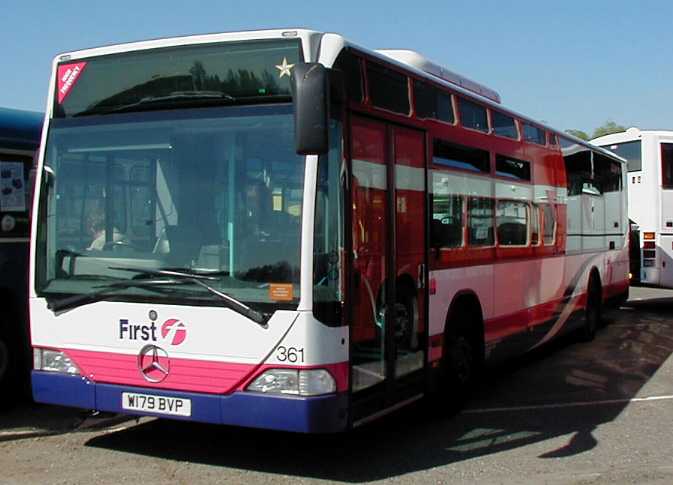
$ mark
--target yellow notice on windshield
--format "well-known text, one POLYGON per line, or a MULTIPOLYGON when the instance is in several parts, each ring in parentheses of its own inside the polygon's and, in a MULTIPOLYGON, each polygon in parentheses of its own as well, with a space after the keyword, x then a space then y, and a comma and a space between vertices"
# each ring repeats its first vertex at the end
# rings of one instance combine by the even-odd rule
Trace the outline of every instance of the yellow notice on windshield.
POLYGON ((293 301, 293 284, 287 284, 271 283, 269 287, 269 296, 271 300, 278 301, 293 301))

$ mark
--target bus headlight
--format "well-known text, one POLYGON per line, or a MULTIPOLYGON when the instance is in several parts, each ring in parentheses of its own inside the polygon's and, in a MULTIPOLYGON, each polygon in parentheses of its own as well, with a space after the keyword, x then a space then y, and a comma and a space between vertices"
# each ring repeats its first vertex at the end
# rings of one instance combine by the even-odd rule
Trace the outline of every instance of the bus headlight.
POLYGON ((332 393, 336 392, 336 382, 330 373, 323 369, 304 369, 300 370, 286 369, 271 369, 264 372, 258 377, 248 386, 247 390, 261 393, 306 396, 313 396, 332 393))
POLYGON ((80 370, 74 362, 65 353, 55 350, 35 348, 34 351, 34 369, 43 371, 54 372, 69 374, 80 374, 80 370))

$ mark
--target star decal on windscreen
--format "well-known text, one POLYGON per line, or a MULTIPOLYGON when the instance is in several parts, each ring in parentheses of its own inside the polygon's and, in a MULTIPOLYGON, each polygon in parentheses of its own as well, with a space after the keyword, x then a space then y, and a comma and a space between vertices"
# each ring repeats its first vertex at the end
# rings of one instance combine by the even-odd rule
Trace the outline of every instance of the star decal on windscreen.
POLYGON ((288 65, 287 60, 284 56, 282 63, 279 65, 274 66, 280 71, 279 75, 280 79, 286 75, 289 77, 291 76, 291 70, 294 66, 294 64, 289 64, 288 65))

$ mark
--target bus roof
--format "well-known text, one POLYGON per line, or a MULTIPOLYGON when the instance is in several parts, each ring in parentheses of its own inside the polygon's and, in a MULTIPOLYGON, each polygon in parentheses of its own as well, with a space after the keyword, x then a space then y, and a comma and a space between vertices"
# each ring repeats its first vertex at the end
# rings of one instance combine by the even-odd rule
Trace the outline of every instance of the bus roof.
POLYGON ((4 149, 15 150, 35 150, 39 144, 43 120, 43 114, 38 112, 19 110, 0 107, 0 150, 4 149))
POLYGON ((536 125, 571 141, 614 158, 621 159, 611 152, 586 141, 555 129, 541 122, 504 107, 500 104, 500 96, 496 91, 449 70, 428 60, 421 55, 413 51, 387 49, 375 50, 363 47, 347 40, 339 34, 315 31, 307 29, 285 28, 277 29, 242 31, 193 35, 167 38, 162 38, 103 46, 60 54, 54 58, 54 70, 57 63, 70 60, 141 50, 186 45, 192 45, 231 41, 289 38, 297 38, 301 40, 306 62, 315 62, 327 58, 333 63, 339 52, 332 52, 326 56, 322 49, 339 50, 350 47, 383 61, 394 64, 415 75, 445 86, 467 97, 472 98, 495 109, 509 114, 522 120, 536 125))
POLYGON ((632 127, 624 131, 610 134, 595 138, 591 140, 591 143, 599 145, 607 145, 617 143, 621 143, 640 140, 645 136, 652 137, 666 137, 668 138, 673 137, 673 130, 668 130, 650 129, 642 130, 636 127, 632 127))

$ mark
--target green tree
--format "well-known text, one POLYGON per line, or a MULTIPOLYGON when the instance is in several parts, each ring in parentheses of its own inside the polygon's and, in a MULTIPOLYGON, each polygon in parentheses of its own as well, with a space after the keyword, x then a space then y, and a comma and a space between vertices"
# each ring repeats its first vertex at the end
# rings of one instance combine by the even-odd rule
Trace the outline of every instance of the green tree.
POLYGON ((592 138, 595 138, 606 135, 626 131, 626 127, 619 125, 612 120, 608 120, 601 126, 596 128, 593 133, 592 138))
POLYGON ((589 139, 589 135, 585 132, 581 130, 573 129, 568 129, 564 131, 571 135, 586 141, 590 140, 589 139))

